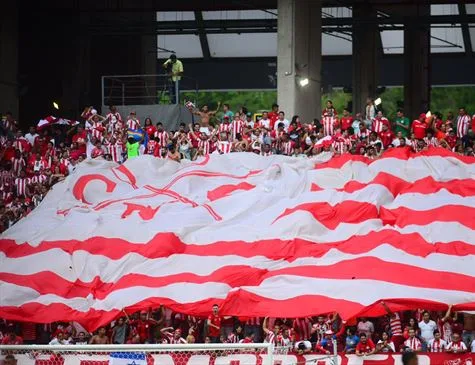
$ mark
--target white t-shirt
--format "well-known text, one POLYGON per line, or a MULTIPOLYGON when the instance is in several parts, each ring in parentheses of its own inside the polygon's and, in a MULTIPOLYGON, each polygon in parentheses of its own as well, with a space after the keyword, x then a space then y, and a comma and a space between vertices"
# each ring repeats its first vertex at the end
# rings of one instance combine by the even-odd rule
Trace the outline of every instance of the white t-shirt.
POLYGON ((271 128, 270 127, 271 122, 270 119, 261 119, 259 122, 261 126, 267 129, 271 128))
MULTIPOLYGON (((393 342, 392 341, 387 343, 387 344, 389 347, 390 348, 386 347, 382 348, 382 352, 384 353, 391 352, 389 351, 395 352, 395 346, 393 342)), ((384 342, 381 340, 379 340, 377 344, 382 346, 384 342)))
POLYGON ((286 119, 282 120, 282 122, 279 118, 275 123, 274 128, 274 130, 278 130, 278 125, 281 123, 285 124, 284 125, 284 129, 287 133, 288 129, 288 126, 289 128, 290 122, 286 119))
POLYGON ((433 320, 429 320, 429 322, 427 323, 423 321, 419 322, 419 326, 421 333, 421 338, 427 343, 434 338, 433 332, 437 329, 437 325, 436 324, 433 320))
POLYGON ((52 339, 49 343, 49 345, 68 345, 69 343, 69 341, 64 339, 60 341, 60 339, 59 341, 56 337, 52 339))
POLYGON ((25 137, 32 146, 34 145, 34 140, 35 142, 36 137, 40 136, 36 133, 32 135, 31 133, 27 133, 25 136, 25 137))
POLYGON ((373 323, 369 321, 365 321, 365 322, 360 321, 357 326, 357 332, 360 333, 365 333, 367 337, 371 339, 372 333, 374 333, 374 327, 373 323))
POLYGON ((473 340, 471 344, 471 352, 474 353, 475 353, 475 340, 473 340))

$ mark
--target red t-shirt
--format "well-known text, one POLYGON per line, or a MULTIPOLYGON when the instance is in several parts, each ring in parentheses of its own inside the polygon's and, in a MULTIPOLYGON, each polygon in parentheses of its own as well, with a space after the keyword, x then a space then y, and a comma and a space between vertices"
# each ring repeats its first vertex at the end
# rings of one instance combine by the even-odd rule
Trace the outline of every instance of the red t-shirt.
POLYGON ((421 122, 418 120, 414 120, 412 124, 412 129, 416 139, 423 139, 426 135, 427 124, 425 122, 421 122))
POLYGON ((279 115, 278 113, 270 112, 268 114, 268 118, 270 121, 270 127, 273 131, 274 129, 275 124, 278 119, 279 115))
POLYGON ((219 327, 220 328, 216 328, 211 326, 208 327, 209 335, 209 336, 214 337, 218 337, 220 336, 221 322, 222 318, 218 315, 211 314, 208 318, 210 320, 212 324, 219 327))
POLYGON ((11 159, 15 157, 15 149, 12 147, 7 147, 6 149, 5 147, 4 155, 3 157, 4 161, 11 161, 11 159))
POLYGON ((152 321, 148 320, 142 321, 144 320, 134 320, 136 321, 131 321, 131 325, 135 327, 138 335, 140 336, 140 340, 143 341, 147 340, 150 336, 150 331, 152 327, 153 323, 152 321))
POLYGON ((394 139, 394 134, 389 130, 385 131, 387 132, 381 132, 380 134, 380 138, 383 144, 384 148, 387 148, 388 145, 391 144, 394 139))
POLYGON ((341 117, 341 128, 343 131, 349 129, 351 126, 353 122, 353 118, 350 116, 346 117, 341 117))
POLYGON ((86 152, 86 147, 87 135, 85 131, 81 132, 83 133, 78 133, 73 136, 72 141, 73 143, 76 142, 78 143, 78 148, 81 152, 83 154, 87 153, 86 152))
POLYGON ((148 134, 149 138, 153 138, 154 135, 157 130, 155 126, 151 125, 147 126, 145 128, 146 133, 148 134))
POLYGON ((356 347, 356 351, 362 353, 367 353, 371 351, 375 348, 375 346, 371 339, 367 339, 366 342, 366 343, 359 342, 356 347))
POLYGON ((7 337, 4 337, 1 343, 3 344, 1 345, 19 345, 23 344, 23 339, 19 336, 15 336, 15 339, 13 340, 10 339, 10 336, 5 336, 7 337))

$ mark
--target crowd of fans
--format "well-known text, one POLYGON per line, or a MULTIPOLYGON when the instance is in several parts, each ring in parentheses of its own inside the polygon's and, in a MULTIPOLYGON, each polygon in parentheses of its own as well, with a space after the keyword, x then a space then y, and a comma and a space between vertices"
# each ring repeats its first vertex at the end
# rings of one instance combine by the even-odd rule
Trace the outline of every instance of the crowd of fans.
POLYGON ((195 160, 201 156, 239 152, 248 152, 266 156, 277 154, 304 157, 316 155, 324 151, 330 151, 336 155, 348 153, 364 155, 375 160, 386 150, 393 148, 408 148, 416 152, 435 147, 442 147, 461 155, 474 156, 474 145, 475 117, 470 117, 464 108, 460 108, 456 117, 451 112, 443 119, 440 113, 422 114, 412 122, 399 109, 396 120, 390 122, 374 104, 369 98, 364 113, 358 113, 353 117, 346 108, 339 114, 328 100, 320 118, 309 122, 302 121, 297 114, 288 120, 284 111, 274 104, 270 112, 253 115, 244 107, 233 113, 228 104, 218 105, 217 110, 211 111, 206 105, 198 110, 190 103, 186 104, 197 121, 187 127, 183 122, 177 130, 166 130, 163 122, 154 123, 151 118, 146 118, 142 123, 133 111, 124 119, 113 105, 105 116, 100 115, 93 107, 86 107, 82 114, 80 122, 65 124, 48 123, 29 127, 28 133, 24 133, 11 113, 7 113, 0 125, 1 162, 0 167, 0 232, 5 230, 37 206, 54 183, 62 180, 76 169, 77 164, 87 158, 102 158, 119 163, 142 154, 149 154, 159 158, 177 161, 184 159, 195 160))
MULTIPOLYGON (((390 122, 369 98, 364 112, 353 116, 345 108, 340 115, 329 100, 320 118, 306 123, 296 115, 289 120, 278 105, 273 105, 271 112, 264 112, 256 118, 243 107, 233 113, 227 103, 213 111, 206 106, 198 110, 190 103, 186 104, 197 121, 187 126, 181 123, 177 131, 166 130, 162 122, 155 123, 148 117, 141 123, 133 111, 124 119, 112 105, 108 114, 102 116, 91 106, 84 110, 78 123, 62 124, 48 123, 38 128, 31 126, 26 134, 11 113, 6 113, 0 126, 1 163, 0 168, 0 230, 4 231, 39 205, 51 186, 75 171, 77 164, 88 158, 102 158, 120 163, 143 154, 176 161, 184 159, 193 160, 212 153, 250 152, 265 156, 276 154, 309 158, 326 150, 338 155, 348 153, 364 155, 375 160, 386 150, 393 148, 406 148, 417 152, 436 147, 446 148, 460 155, 473 156, 475 119, 469 116, 464 108, 460 108, 456 117, 450 113, 444 118, 438 113, 424 113, 411 123, 400 109, 394 121, 390 122)), ((403 350, 441 352, 456 352, 475 351, 475 315, 446 313, 410 312, 393 314, 383 302, 389 316, 369 320, 364 318, 353 324, 342 322, 337 315, 293 319, 220 317, 216 305, 208 318, 191 317, 163 308, 126 315, 91 335, 77 322, 39 325, 26 322, 16 323, 0 321, 0 340, 4 344, 39 343, 61 344, 154 343, 232 342, 273 342, 279 346, 290 346, 300 353, 311 351, 332 353, 332 340, 336 339, 340 350, 361 355, 377 352, 397 352, 403 350)))
POLYGON ((404 352, 406 351, 439 353, 443 352, 454 353, 475 352, 475 314, 459 313, 453 312, 450 306, 446 312, 430 312, 422 310, 393 313, 383 301, 381 305, 387 312, 387 316, 372 318, 359 318, 353 321, 342 321, 336 313, 324 316, 299 318, 244 318, 220 316, 218 304, 213 306, 208 317, 199 318, 178 313, 162 306, 158 308, 137 312, 129 316, 124 310, 123 316, 104 327, 99 328, 95 333, 88 333, 78 322, 43 324, 34 324, 26 322, 13 323, 4 321, 0 322, 0 343, 13 345, 26 344, 47 344, 56 345, 79 344, 132 344, 155 343, 159 344, 212 343, 247 343, 270 342, 279 347, 285 347, 299 353, 314 352, 330 355, 334 353, 334 339, 339 351, 362 356, 377 353, 404 352))

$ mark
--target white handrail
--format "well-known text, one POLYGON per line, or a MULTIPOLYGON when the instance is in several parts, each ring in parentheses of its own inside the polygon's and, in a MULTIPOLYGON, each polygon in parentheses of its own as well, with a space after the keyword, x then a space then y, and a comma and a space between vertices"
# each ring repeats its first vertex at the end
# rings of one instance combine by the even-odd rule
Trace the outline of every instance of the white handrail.
POLYGON ((174 351, 178 350, 182 351, 205 350, 230 350, 263 349, 267 349, 270 354, 273 348, 272 344, 266 343, 243 343, 241 344, 145 344, 97 345, 93 344, 89 345, 0 345, 0 351, 67 351, 107 351, 107 352, 120 350, 125 351, 165 351, 169 350, 174 351))

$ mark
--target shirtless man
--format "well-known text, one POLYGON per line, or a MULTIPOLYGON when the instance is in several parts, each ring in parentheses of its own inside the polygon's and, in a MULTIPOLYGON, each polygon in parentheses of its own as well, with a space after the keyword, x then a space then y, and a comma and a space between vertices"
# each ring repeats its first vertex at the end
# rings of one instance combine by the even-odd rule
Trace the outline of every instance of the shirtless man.
POLYGON ((100 327, 96 335, 92 336, 89 342, 89 344, 110 344, 110 342, 108 336, 106 335, 106 331, 105 327, 100 327))
POLYGON ((221 103, 222 102, 218 102, 218 105, 216 110, 214 111, 210 111, 207 105, 204 105, 201 110, 202 111, 194 111, 193 114, 201 117, 200 123, 201 127, 200 128, 200 132, 210 135, 209 127, 209 123, 210 117, 215 116, 216 114, 219 110, 221 103))

